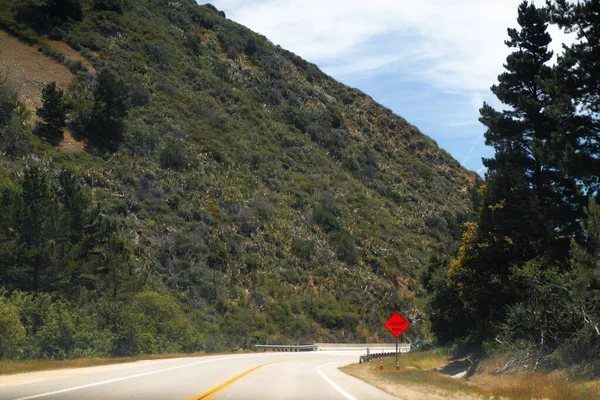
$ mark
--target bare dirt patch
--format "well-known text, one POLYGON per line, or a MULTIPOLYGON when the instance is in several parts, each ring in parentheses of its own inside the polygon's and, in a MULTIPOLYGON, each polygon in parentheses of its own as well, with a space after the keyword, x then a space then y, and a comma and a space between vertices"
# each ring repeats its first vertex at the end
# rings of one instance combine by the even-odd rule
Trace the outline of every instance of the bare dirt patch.
MULTIPOLYGON (((0 29, 0 73, 2 78, 6 75, 9 83, 18 90, 19 97, 31 112, 34 122, 37 118, 34 111, 41 106, 41 94, 43 86, 50 82, 56 82, 60 88, 65 89, 74 77, 67 67, 44 55, 34 46, 27 45, 0 29)), ((81 61, 90 71, 95 72, 92 65, 82 56, 69 46, 60 42, 52 41, 52 45, 59 50, 69 59, 81 61)), ((74 139, 70 132, 65 131, 64 140, 59 147, 65 151, 83 151, 85 147, 85 142, 74 139)))
POLYGON ((80 152, 85 150, 86 146, 86 141, 79 141, 74 138, 69 130, 65 129, 64 134, 64 140, 60 144, 60 149, 67 152, 80 152))
POLYGON ((28 108, 34 113, 36 109, 41 106, 41 93, 43 85, 53 81, 57 82, 58 86, 65 89, 70 81, 73 77, 72 73, 63 65, 56 62, 38 51, 36 47, 25 44, 0 29, 0 71, 7 75, 9 83, 13 85, 18 91, 21 98, 28 108))

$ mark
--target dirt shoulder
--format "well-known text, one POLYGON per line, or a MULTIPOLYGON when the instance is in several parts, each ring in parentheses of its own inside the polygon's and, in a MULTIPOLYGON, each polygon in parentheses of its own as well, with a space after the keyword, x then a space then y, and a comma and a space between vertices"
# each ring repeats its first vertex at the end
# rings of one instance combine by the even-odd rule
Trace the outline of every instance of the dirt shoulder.
POLYGON ((393 395, 407 400, 448 399, 463 399, 467 400, 490 399, 522 400, 529 399, 586 400, 600 399, 600 381, 587 382, 570 379, 561 371, 546 373, 525 372, 509 375, 495 375, 485 362, 481 363, 474 374, 467 378, 465 372, 469 364, 469 360, 455 360, 441 351, 433 350, 429 352, 416 352, 400 356, 400 370, 396 371, 394 359, 383 360, 384 369, 380 371, 380 359, 361 364, 352 364, 341 368, 342 371, 377 387, 393 395))
POLYGON ((384 360, 384 370, 379 369, 380 364, 379 359, 368 363, 350 365, 340 368, 343 372, 362 380, 393 395, 406 400, 431 400, 454 399, 469 400, 490 399, 482 391, 481 395, 462 379, 456 379, 444 374, 430 370, 423 370, 409 366, 402 366, 398 372, 395 368, 395 363, 393 359, 384 360))

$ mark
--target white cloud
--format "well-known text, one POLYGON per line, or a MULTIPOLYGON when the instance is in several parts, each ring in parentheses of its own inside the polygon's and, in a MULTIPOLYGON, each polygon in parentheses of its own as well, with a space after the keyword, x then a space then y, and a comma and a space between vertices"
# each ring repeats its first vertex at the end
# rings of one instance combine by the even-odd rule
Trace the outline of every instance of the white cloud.
POLYGON ((468 126, 479 125, 479 120, 469 119, 468 120, 450 121, 447 125, 451 127, 464 127, 468 126))
MULTIPOLYGON (((225 11, 228 17, 264 35, 277 44, 320 66, 325 72, 342 81, 352 78, 382 74, 397 76, 401 81, 415 83, 427 91, 463 96, 465 101, 456 103, 451 111, 455 116, 445 120, 445 127, 477 124, 478 111, 484 100, 493 105, 499 105, 489 88, 503 71, 503 64, 510 51, 504 43, 508 27, 517 27, 517 9, 522 0, 259 0, 208 0, 216 7, 225 11)), ((550 29, 556 40, 552 47, 558 54, 562 41, 569 41, 556 29, 550 29)), ((480 136, 468 153, 463 164, 469 161, 473 153, 481 149, 480 136)))
POLYGON ((456 91, 486 91, 502 68, 502 63, 508 52, 503 42, 506 37, 506 28, 516 24, 516 11, 520 0, 327 0, 212 0, 215 6, 226 11, 229 17, 263 34, 276 43, 313 62, 336 66, 329 69, 329 73, 344 75, 387 67, 391 64, 414 79, 426 80, 441 88, 456 91), (375 49, 367 44, 377 41, 375 49), (368 68, 370 61, 377 61, 368 68))
MULTIPOLYGON (((210 0, 216 7, 225 11, 230 18, 266 36, 274 42, 319 65, 334 65, 327 70, 336 77, 376 70, 395 64, 396 68, 415 79, 426 80, 443 89, 462 92, 487 91, 502 71, 502 65, 509 51, 504 44, 507 27, 516 27, 517 8, 522 0, 265 0, 210 0), (373 41, 377 42, 376 46, 368 45, 373 41)), ((560 42, 555 47, 560 49, 560 42)))

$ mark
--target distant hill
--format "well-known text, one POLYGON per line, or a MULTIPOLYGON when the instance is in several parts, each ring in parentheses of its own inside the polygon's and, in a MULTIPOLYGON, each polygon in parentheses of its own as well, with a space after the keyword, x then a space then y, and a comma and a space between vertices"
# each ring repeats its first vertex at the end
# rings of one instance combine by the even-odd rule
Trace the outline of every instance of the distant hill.
MULTIPOLYGON (((0 189, 4 195, 5 217, 0 219, 7 233, 0 238, 0 254, 22 254, 1 265, 7 299, 17 305, 11 291, 44 292, 76 314, 87 307, 86 315, 95 315, 98 333, 107 328, 115 336, 105 350, 92 346, 90 354, 117 354, 238 348, 261 342, 370 341, 389 339, 381 327, 388 313, 397 309, 416 322, 420 314, 416 301, 419 270, 431 255, 453 251, 462 231, 461 224, 471 212, 471 197, 478 178, 408 122, 372 100, 368 95, 337 82, 310 63, 229 19, 211 5, 198 6, 193 0, 64 0, 24 1, 0 0, 0 26, 21 42, 2 33, 0 65, 10 82, 24 88, 19 95, 33 117, 41 102, 41 91, 48 78, 56 80, 71 108, 64 141, 50 144, 35 126, 5 132, 4 154, 0 159, 0 189), (131 329, 110 325, 106 305, 150 319, 155 307, 166 315, 178 313, 195 335, 168 343, 169 332, 140 323, 131 329), (48 200, 38 213, 69 222, 72 235, 59 240, 51 229, 34 241, 27 239, 26 222, 30 191, 27 181, 35 178, 48 200), (126 114, 102 120, 100 114, 111 106, 98 88, 104 84, 106 97, 126 91, 126 114), (79 184, 77 191, 77 213, 65 192, 79 184), (49 78, 50 70, 62 71, 59 78, 49 78), (26 64, 34 58, 39 68, 25 68, 26 64), (8 217, 19 206, 23 211, 8 217)), ((422 335, 422 327, 416 324, 410 336, 422 335)), ((52 355, 30 351, 29 356, 52 355)), ((26 330, 38 329, 23 322, 26 330)))

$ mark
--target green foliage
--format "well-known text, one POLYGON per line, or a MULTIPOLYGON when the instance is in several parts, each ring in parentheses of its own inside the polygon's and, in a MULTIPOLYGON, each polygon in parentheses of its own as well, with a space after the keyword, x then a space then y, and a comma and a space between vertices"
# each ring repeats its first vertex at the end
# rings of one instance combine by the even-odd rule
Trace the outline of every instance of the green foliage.
POLYGON ((445 281, 428 276, 425 283, 429 288, 432 327, 439 338, 456 339, 445 330, 444 320, 450 323, 461 319, 460 313, 442 314, 438 297, 446 297, 446 301, 464 308, 467 327, 455 336, 469 336, 474 342, 493 341, 527 353, 541 365, 553 367, 576 363, 585 365, 597 359, 599 342, 598 227, 600 208, 591 197, 588 208, 583 206, 587 195, 598 193, 598 168, 597 123, 598 97, 588 89, 596 83, 597 63, 600 55, 595 24, 598 1, 585 1, 576 3, 560 0, 548 3, 543 9, 524 1, 519 8, 519 30, 509 29, 510 40, 505 43, 515 51, 507 58, 504 72, 492 90, 507 107, 500 113, 485 103, 481 111, 481 122, 487 126, 486 141, 496 149, 494 157, 485 161, 488 171, 477 221, 468 223, 457 257, 451 261, 445 281), (579 41, 566 48, 553 64, 553 53, 548 49, 551 39, 547 29, 550 22, 578 34, 579 41))
POLYGON ((353 238, 346 232, 340 232, 334 236, 334 244, 337 255, 339 259, 343 261, 349 265, 354 265, 358 263, 359 259, 358 252, 355 245, 353 238))
POLYGON ((12 118, 14 110, 18 107, 18 93, 14 89, 7 85, 7 77, 3 76, 2 75, 0 83, 0 126, 4 126, 8 124, 12 118))
MULTIPOLYGON (((34 15, 17 17, 0 6, 0 22, 22 38, 32 37, 48 55, 60 60, 61 54, 38 34, 65 41, 91 61, 97 74, 88 73, 75 63, 67 66, 76 73, 63 97, 69 110, 68 128, 75 138, 87 141, 83 152, 68 152, 52 147, 29 135, 31 128, 22 123, 19 133, 31 143, 33 157, 0 157, 0 280, 13 294, 4 296, 16 306, 27 334, 18 357, 64 357, 144 354, 153 352, 240 349, 257 342, 378 341, 389 337, 378 328, 392 309, 417 310, 415 272, 432 253, 451 249, 460 222, 449 217, 469 214, 469 188, 476 178, 416 129, 363 94, 334 81, 311 64, 228 19, 211 5, 199 6, 191 0, 173 2, 144 0, 123 2, 83 0, 83 19, 56 20, 33 32, 34 15), (433 220, 423 224, 423 215, 441 216, 448 226, 433 220), (35 322, 35 308, 47 316, 35 322)), ((26 121, 13 117, 19 106, 10 98, 10 121, 26 121)), ((418 310, 408 317, 419 318, 418 310)))
POLYGON ((115 302, 102 299, 92 302, 85 301, 85 294, 78 300, 83 302, 83 307, 46 294, 32 295, 17 291, 8 296, 5 292, 0 299, 0 318, 3 334, 0 340, 0 348, 3 357, 61 359, 83 357, 170 353, 200 350, 197 337, 192 330, 192 320, 173 297, 148 291, 140 293, 129 303, 115 302))
POLYGON ((94 10, 103 11, 110 11, 118 13, 123 13, 123 0, 93 0, 92 4, 94 10))
POLYGON ((54 27, 70 20, 81 21, 83 17, 83 12, 81 0, 25 0, 16 2, 14 12, 17 21, 24 23, 39 31, 49 31, 54 27))
POLYGON ((92 76, 87 73, 78 73, 67 89, 65 102, 71 118, 69 125, 70 130, 77 136, 84 136, 88 135, 88 129, 91 124, 94 106, 94 84, 92 76))
POLYGON ((29 116, 25 106, 18 102, 18 95, 16 91, 6 83, 6 78, 2 76, 0 70, 0 151, 12 156, 27 151, 27 144, 25 139, 25 135, 27 131, 27 121, 29 116))
POLYGON ((576 332, 576 337, 571 340, 570 347, 565 348, 566 353, 570 353, 570 359, 595 359, 592 355, 600 349, 600 305, 598 301, 600 297, 600 208, 595 198, 590 198, 589 204, 585 209, 586 219, 581 223, 583 235, 580 241, 573 240, 571 245, 573 289, 572 295, 573 299, 573 305, 577 313, 579 320, 577 325, 581 328, 576 332))
POLYGON ((525 340, 531 343, 535 343, 540 350, 550 352, 570 338, 573 327, 578 325, 572 307, 572 300, 570 292, 571 284, 570 277, 555 267, 549 267, 539 260, 532 260, 519 267, 515 268, 511 278, 519 291, 523 292, 523 300, 515 304, 510 305, 507 311, 505 322, 501 328, 504 337, 511 343, 521 340, 525 340))
POLYGON ((131 101, 132 105, 137 106, 143 106, 149 103, 150 99, 150 93, 147 87, 139 82, 132 87, 131 94, 131 101))
POLYGON ((36 133, 46 138, 50 142, 57 145, 63 138, 63 131, 66 125, 67 109, 63 97, 64 92, 56 87, 56 82, 52 82, 44 86, 42 93, 42 107, 37 110, 36 114, 42 119, 42 123, 37 126, 36 133))
POLYGON ((180 142, 169 141, 164 148, 160 153, 160 164, 162 168, 168 168, 176 170, 180 170, 185 166, 186 162, 186 157, 185 150, 180 142))
POLYGON ((4 297, 0 297, 0 357, 5 358, 18 358, 21 354, 20 347, 25 338, 25 330, 20 320, 18 310, 14 305, 10 303, 4 297))
POLYGON ((124 120, 128 112, 128 108, 129 94, 123 81, 113 72, 107 69, 103 69, 98 73, 97 82, 94 89, 94 105, 90 119, 90 124, 91 136, 98 141, 106 148, 114 151, 122 141, 125 127, 124 120))
POLYGON ((436 340, 439 344, 446 345, 454 341, 456 337, 462 337, 467 336, 469 332, 468 328, 474 324, 465 309, 464 305, 459 296, 458 290, 450 284, 447 278, 450 260, 434 256, 429 261, 421 277, 421 281, 424 289, 428 295, 425 312, 431 325, 431 329, 435 334, 436 340))
POLYGON ((181 306, 175 299, 168 295, 163 295, 153 292, 142 292, 137 295, 133 303, 133 312, 138 316, 140 327, 136 333, 141 354, 174 353, 180 352, 184 349, 182 345, 189 347, 192 341, 192 327, 189 319, 183 314, 181 306))

